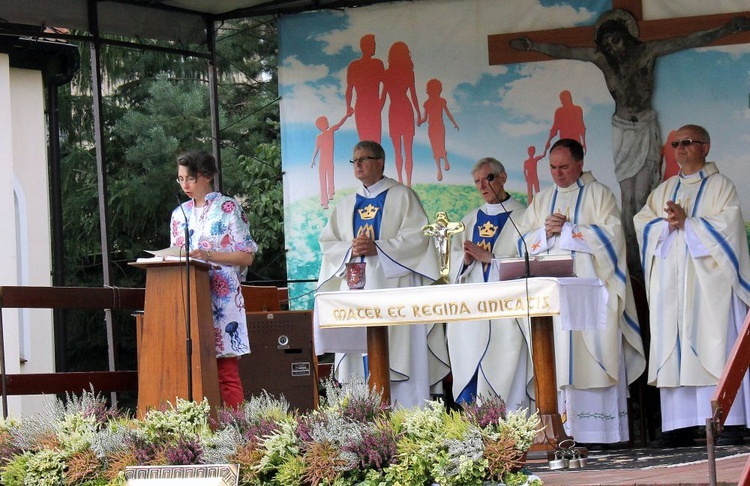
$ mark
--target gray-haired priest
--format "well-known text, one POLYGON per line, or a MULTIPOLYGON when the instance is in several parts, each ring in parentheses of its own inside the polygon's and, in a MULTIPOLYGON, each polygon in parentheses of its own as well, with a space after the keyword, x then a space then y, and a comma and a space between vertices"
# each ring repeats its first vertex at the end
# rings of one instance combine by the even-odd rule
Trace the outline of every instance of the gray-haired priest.
MULTIPOLYGON (((501 396, 510 411, 530 407, 527 388, 533 377, 533 366, 530 362, 528 325, 524 319, 496 319, 468 322, 453 322, 445 325, 452 370, 453 396, 457 403, 471 402, 475 398, 501 396)), ((517 255, 515 245, 517 234, 509 217, 519 221, 526 207, 506 193, 504 185, 508 177, 503 165, 497 159, 489 157, 478 160, 471 172, 476 189, 485 201, 483 205, 467 214, 462 221, 466 229, 452 239, 452 281, 458 283, 474 283, 491 281, 492 259, 500 257, 517 255)))
MULTIPOLYGON (((750 260, 745 225, 737 192, 731 180, 719 172, 715 163, 705 161, 710 149, 710 136, 704 128, 696 125, 685 125, 678 130, 672 144, 681 171, 656 188, 649 197, 645 206, 634 218, 640 245, 650 311, 651 335, 648 383, 659 388, 661 399, 662 431, 661 446, 691 446, 696 426, 705 425, 705 419, 712 416, 711 397, 722 374, 729 354, 741 328, 750 303, 750 260)), ((750 425, 750 380, 745 372, 743 386, 726 418, 725 425, 750 425)), ((741 430, 728 428, 719 442, 742 443, 741 430)))
MULTIPOLYGON (((432 240, 423 235, 422 228, 428 224, 428 218, 416 193, 411 189, 384 175, 385 153, 381 145, 371 141, 362 141, 355 145, 352 162, 355 176, 361 183, 355 194, 344 198, 336 204, 318 241, 323 253, 318 291, 347 290, 345 263, 363 260, 366 264, 366 289, 398 288, 429 284, 439 278, 438 256, 432 240)), ((422 324, 389 327, 389 341, 391 388, 392 403, 407 407, 420 406, 431 397, 431 391, 442 394, 442 380, 448 373, 448 359, 443 325, 429 325, 422 324)), ((365 375, 363 353, 367 352, 365 328, 336 329, 320 329, 316 324, 315 343, 317 353, 336 352, 335 373, 338 380, 345 380, 353 374, 365 375)))

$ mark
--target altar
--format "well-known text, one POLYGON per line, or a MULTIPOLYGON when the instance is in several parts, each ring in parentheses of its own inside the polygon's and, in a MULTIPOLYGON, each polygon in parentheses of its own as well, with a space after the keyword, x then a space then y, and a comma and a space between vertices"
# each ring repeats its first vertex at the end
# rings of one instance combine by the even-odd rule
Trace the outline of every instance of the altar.
POLYGON ((524 318, 530 320, 532 361, 534 366, 536 403, 544 428, 535 442, 535 449, 555 450, 560 441, 570 438, 564 431, 557 406, 557 393, 552 316, 559 315, 565 330, 596 329, 599 324, 605 322, 608 293, 602 282, 597 279, 573 278, 534 277, 507 281, 450 285, 439 285, 390 289, 356 290, 318 293, 315 298, 314 318, 321 329, 366 327, 370 371, 369 386, 383 390, 383 400, 390 402, 390 380, 387 339, 388 326, 455 322, 505 318, 524 318))

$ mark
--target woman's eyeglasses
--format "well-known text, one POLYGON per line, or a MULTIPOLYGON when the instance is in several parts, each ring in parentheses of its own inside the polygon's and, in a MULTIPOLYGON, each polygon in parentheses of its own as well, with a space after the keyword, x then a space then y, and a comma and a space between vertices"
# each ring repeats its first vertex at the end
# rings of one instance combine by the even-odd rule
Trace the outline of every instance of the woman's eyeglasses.
POLYGON ((194 183, 197 181, 197 177, 192 176, 189 176, 185 177, 179 177, 174 180, 180 185, 187 183, 190 184, 194 183))
POLYGON ((690 146, 690 145, 695 143, 700 144, 706 144, 707 142, 695 140, 687 138, 687 139, 676 140, 671 142, 671 146, 676 149, 680 144, 684 147, 690 146))

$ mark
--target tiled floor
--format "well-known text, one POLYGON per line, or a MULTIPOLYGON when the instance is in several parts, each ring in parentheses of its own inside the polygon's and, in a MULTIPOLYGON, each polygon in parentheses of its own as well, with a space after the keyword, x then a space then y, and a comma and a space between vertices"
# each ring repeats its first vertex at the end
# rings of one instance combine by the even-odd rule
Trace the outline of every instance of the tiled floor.
MULTIPOLYGON (((642 449, 632 449, 616 451, 590 451, 587 467, 580 469, 571 469, 550 471, 545 460, 532 460, 527 463, 528 470, 540 477, 546 486, 561 485, 577 486, 582 485, 706 485, 710 484, 706 447, 687 448, 664 450, 642 449)), ((718 485, 736 485, 741 477, 746 464, 750 457, 750 445, 716 448, 716 480, 718 485)))

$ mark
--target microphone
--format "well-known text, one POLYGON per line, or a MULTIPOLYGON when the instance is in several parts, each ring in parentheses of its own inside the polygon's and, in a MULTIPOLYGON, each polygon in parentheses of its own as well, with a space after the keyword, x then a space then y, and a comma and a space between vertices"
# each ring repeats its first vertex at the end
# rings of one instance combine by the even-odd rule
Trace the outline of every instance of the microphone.
POLYGON ((178 207, 179 207, 183 215, 185 223, 185 242, 186 258, 186 262, 189 258, 190 244, 190 232, 188 224, 188 219, 185 211, 182 205, 182 202, 180 198, 180 193, 175 193, 175 196, 178 203, 178 207))
MULTIPOLYGON (((531 277, 530 265, 530 261, 528 249, 525 239, 512 217, 510 212, 506 209, 501 199, 492 186, 489 183, 488 186, 493 194, 498 200, 501 206, 506 213, 508 213, 508 219, 511 223, 523 244, 524 252, 525 273, 525 277, 527 278, 531 277)), ((495 174, 491 173, 486 176, 487 183, 494 181, 495 178, 495 174)))
POLYGON ((190 280, 190 232, 188 223, 188 219, 180 198, 180 194, 176 193, 175 195, 180 209, 183 215, 185 224, 185 240, 186 296, 186 347, 187 369, 187 391, 188 401, 193 401, 192 364, 192 348, 191 325, 191 303, 190 280))

